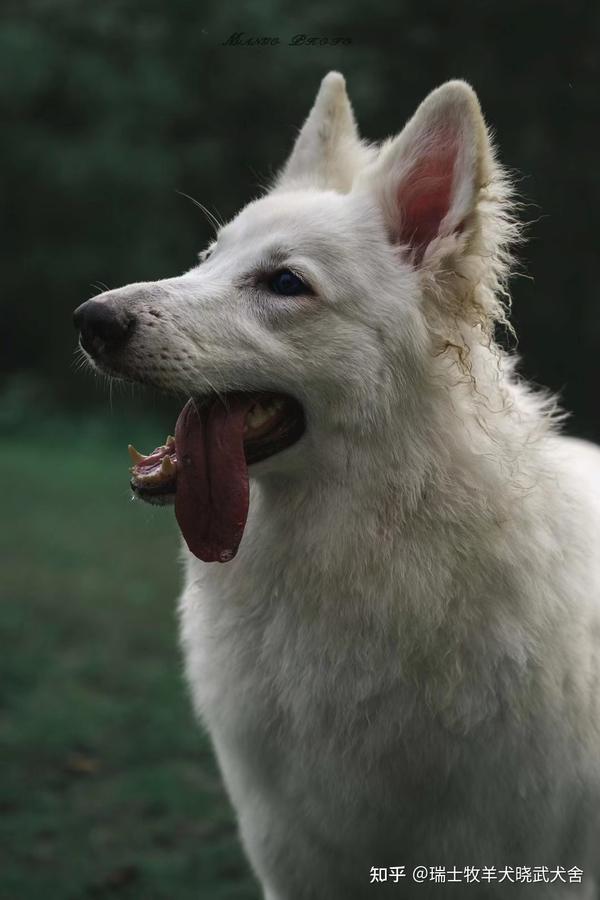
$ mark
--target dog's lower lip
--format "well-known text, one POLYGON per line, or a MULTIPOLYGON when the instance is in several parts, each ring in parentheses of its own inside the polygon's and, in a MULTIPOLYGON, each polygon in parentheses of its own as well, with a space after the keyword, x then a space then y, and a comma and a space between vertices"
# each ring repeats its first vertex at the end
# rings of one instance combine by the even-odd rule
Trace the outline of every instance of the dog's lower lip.
POLYGON ((151 488, 148 487, 144 488, 137 485, 133 479, 130 479, 130 486, 134 496, 152 504, 159 505, 165 505, 174 503, 175 493, 175 485, 151 488))

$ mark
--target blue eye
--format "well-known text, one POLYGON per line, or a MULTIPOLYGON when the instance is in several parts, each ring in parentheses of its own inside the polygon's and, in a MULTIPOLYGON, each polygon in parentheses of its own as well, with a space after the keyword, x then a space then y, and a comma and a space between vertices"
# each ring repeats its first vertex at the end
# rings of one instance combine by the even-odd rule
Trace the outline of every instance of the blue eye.
POLYGON ((309 287, 298 276, 288 269, 282 269, 274 274, 267 283, 270 290, 277 294, 288 296, 292 296, 309 293, 311 292, 309 287))

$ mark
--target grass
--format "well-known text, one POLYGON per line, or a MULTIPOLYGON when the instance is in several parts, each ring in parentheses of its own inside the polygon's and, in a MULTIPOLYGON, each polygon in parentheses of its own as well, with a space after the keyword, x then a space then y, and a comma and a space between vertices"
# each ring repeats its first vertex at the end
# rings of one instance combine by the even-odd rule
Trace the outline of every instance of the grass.
POLYGON ((182 676, 175 617, 175 600, 180 580, 177 564, 179 537, 172 510, 153 509, 129 501, 126 452, 105 441, 60 437, 58 426, 46 439, 12 438, 0 448, 0 470, 3 474, 2 507, 7 527, 2 528, 2 599, 0 603, 0 739, 2 746, 0 813, 0 900, 73 900, 116 897, 149 900, 256 900, 260 896, 241 852, 234 821, 206 736, 194 720, 182 676))

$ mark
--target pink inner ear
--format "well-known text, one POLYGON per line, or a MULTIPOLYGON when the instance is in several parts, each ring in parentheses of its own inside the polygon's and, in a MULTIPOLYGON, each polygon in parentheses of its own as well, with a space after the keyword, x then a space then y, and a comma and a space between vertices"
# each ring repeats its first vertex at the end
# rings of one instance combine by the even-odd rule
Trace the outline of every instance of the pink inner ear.
POLYGON ((428 154, 421 159, 403 179, 398 189, 398 198, 401 218, 399 240, 415 249, 417 261, 421 259, 428 244, 437 236, 441 222, 450 210, 454 175, 454 168, 458 152, 455 136, 447 134, 438 138, 428 154))

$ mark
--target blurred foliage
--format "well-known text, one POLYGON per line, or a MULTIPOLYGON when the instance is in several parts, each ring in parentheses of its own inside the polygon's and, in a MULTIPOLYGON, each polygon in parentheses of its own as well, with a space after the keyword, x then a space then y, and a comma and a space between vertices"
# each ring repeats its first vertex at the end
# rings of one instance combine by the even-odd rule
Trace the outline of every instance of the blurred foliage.
MULTIPOLYGON (((2 782, 0 788, 0 900, 81 900, 116 896, 149 900, 184 900, 208 897, 218 900, 257 900, 258 894, 238 842, 234 821, 208 740, 194 720, 181 672, 173 599, 176 590, 178 533, 172 512, 130 503, 127 482, 127 453, 115 451, 109 436, 93 428, 77 432, 69 422, 43 426, 35 439, 14 440, 0 448, 6 527, 0 537, 2 574, 0 612, 0 740, 2 747, 2 782), (22 514, 25 493, 28 515, 22 514)), ((149 429, 142 429, 140 440, 151 439, 149 429)))
POLYGON ((600 5, 588 2, 470 0, 454 5, 441 0, 379 0, 299 4, 286 0, 249 0, 235 5, 187 0, 109 0, 101 5, 68 0, 4 0, 0 28, 0 102, 4 127, 1 145, 3 310, 1 363, 4 373, 33 370, 63 407, 105 403, 105 394, 72 372, 71 310, 100 287, 170 276, 191 267, 211 232, 195 205, 176 192, 190 193, 226 219, 251 197, 283 161, 323 74, 332 67, 344 71, 364 135, 376 140, 396 131, 429 89, 451 76, 471 80, 499 140, 502 160, 519 174, 520 191, 531 203, 524 211, 532 240, 520 254, 533 281, 514 280, 514 308, 527 374, 562 391, 566 405, 575 411, 574 429, 600 437, 597 397, 600 318, 596 282, 597 238, 600 214, 600 170, 596 163, 600 106, 599 73, 600 5), (277 47, 223 47, 230 34, 241 31, 247 35, 280 37, 277 47), (297 33, 352 40, 345 46, 287 46, 297 33))

